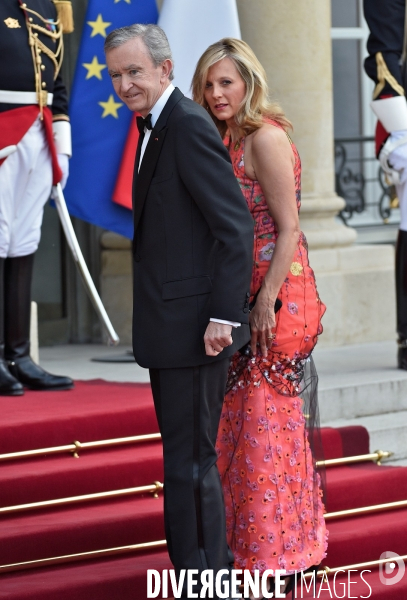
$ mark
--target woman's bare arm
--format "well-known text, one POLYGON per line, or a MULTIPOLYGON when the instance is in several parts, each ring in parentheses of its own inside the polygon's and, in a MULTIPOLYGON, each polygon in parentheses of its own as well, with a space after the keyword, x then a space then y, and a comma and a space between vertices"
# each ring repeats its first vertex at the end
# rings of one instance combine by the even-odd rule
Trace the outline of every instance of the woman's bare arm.
POLYGON ((267 356, 267 348, 270 344, 271 331, 275 324, 274 304, 279 291, 289 271, 298 241, 300 233, 300 228, 296 198, 294 174, 294 157, 291 145, 284 131, 266 123, 264 126, 253 134, 249 150, 249 156, 245 155, 245 160, 262 188, 271 216, 275 222, 279 233, 269 267, 255 306, 250 315, 250 321, 252 333, 251 346, 255 355, 257 342, 264 356, 267 356))

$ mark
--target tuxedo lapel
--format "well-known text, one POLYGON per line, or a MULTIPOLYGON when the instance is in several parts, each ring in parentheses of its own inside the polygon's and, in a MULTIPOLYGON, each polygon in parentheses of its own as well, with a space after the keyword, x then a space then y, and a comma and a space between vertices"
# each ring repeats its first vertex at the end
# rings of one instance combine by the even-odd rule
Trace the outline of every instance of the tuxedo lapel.
MULTIPOLYGON (((147 144, 139 171, 135 179, 135 184, 133 204, 134 210, 134 231, 136 231, 142 212, 144 204, 155 169, 160 153, 167 129, 165 128, 158 132, 154 128, 151 133, 150 138, 147 144)), ((136 165, 135 170, 138 169, 136 165)))
POLYGON ((141 151, 142 144, 144 139, 144 133, 140 133, 139 135, 136 152, 134 167, 133 173, 132 188, 132 204, 134 210, 134 204, 136 185, 138 174, 138 168, 141 151))
POLYGON ((137 229, 143 209, 145 200, 147 196, 151 180, 153 176, 160 154, 167 130, 167 121, 173 109, 183 96, 182 92, 176 87, 164 107, 152 131, 148 142, 145 151, 140 168, 137 174, 138 161, 136 156, 136 159, 133 182, 133 198, 134 220, 134 232, 137 229))

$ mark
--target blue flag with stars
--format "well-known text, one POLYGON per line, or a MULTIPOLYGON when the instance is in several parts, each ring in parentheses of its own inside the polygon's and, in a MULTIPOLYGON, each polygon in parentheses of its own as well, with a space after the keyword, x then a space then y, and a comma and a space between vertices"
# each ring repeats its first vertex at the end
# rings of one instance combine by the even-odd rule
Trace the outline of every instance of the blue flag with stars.
POLYGON ((69 211, 71 215, 130 238, 133 234, 133 224, 131 211, 113 202, 112 197, 131 120, 133 115, 114 93, 111 81, 108 75, 103 47, 106 36, 114 29, 135 23, 156 23, 158 16, 155 0, 89 0, 82 36, 70 101, 70 117, 72 129, 73 154, 70 160, 70 174, 65 191, 65 195, 69 211))

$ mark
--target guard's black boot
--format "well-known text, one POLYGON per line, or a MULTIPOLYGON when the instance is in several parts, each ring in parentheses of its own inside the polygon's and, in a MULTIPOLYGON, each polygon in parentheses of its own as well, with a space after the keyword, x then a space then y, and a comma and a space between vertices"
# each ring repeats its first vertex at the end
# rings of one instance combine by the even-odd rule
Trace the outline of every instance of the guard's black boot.
POLYGON ((395 271, 396 279, 396 296, 397 318, 398 346, 398 368, 407 370, 407 231, 399 230, 396 248, 396 267, 395 271))
POLYGON ((20 382, 11 375, 6 362, 4 352, 5 347, 4 340, 4 271, 5 259, 0 257, 0 396, 18 396, 24 393, 23 387, 20 382))
POLYGON ((398 343, 398 368, 405 370, 407 370, 407 340, 400 340, 399 338, 398 343))
POLYGON ((5 259, 5 303, 5 357, 8 362, 10 373, 24 386, 33 390, 66 390, 73 388, 73 381, 69 378, 50 374, 34 363, 30 357, 30 339, 31 282, 34 260, 34 254, 26 256, 5 259))

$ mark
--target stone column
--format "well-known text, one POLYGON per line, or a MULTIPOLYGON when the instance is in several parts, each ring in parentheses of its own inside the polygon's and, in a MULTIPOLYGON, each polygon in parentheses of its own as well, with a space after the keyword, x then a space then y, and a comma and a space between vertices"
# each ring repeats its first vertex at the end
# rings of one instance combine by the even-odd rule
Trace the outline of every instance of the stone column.
POLYGON ((131 344, 132 338, 132 267, 131 244, 130 240, 112 232, 104 232, 101 237, 101 244, 102 248, 101 257, 101 296, 103 303, 115 329, 119 336, 122 345, 126 345, 131 344))
POLYGON ((309 242, 311 264, 316 272, 319 292, 328 309, 323 321, 325 331, 320 343, 327 345, 364 342, 391 339, 395 337, 393 254, 392 246, 355 246, 356 230, 345 226, 335 215, 344 207, 344 202, 334 191, 332 70, 330 27, 331 23, 330 4, 327 0, 306 0, 286 2, 279 0, 237 0, 242 36, 251 46, 266 70, 272 97, 279 101, 294 127, 292 135, 302 158, 302 195, 301 226, 309 242))
POLYGON ((330 25, 330 3, 325 0, 302 0, 298 2, 282 2, 278 0, 238 0, 239 13, 243 39, 249 43, 266 70, 272 97, 279 101, 294 127, 292 134, 300 153, 302 161, 302 201, 301 222, 311 248, 347 246, 353 243, 356 238, 356 231, 333 219, 344 206, 344 201, 335 194, 334 186, 332 77, 330 25))

